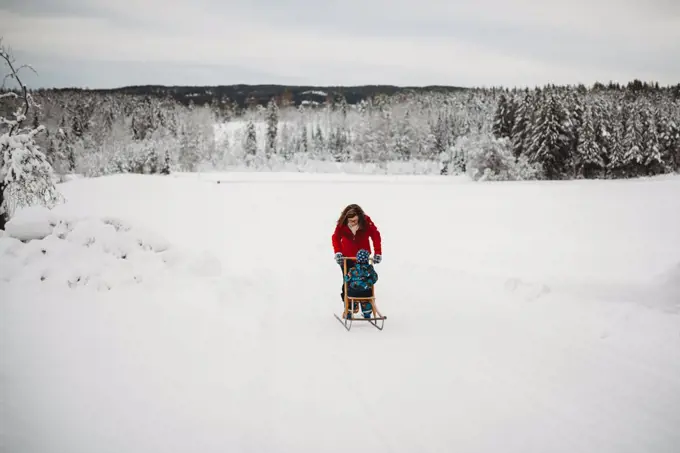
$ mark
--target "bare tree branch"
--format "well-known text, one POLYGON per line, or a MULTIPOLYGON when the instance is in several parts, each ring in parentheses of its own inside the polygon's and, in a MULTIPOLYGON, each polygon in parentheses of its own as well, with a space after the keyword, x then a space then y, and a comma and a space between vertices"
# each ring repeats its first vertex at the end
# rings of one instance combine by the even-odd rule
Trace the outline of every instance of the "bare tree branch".
MULTIPOLYGON (((25 119, 27 115, 30 108, 29 96, 28 91, 25 85, 24 85, 19 77, 17 70, 14 66, 14 62, 8 51, 2 46, 0 40, 0 58, 4 59, 6 63, 10 69, 10 76, 16 80, 20 87, 20 91, 22 92, 22 99, 24 104, 23 113, 22 115, 25 119)), ((16 129, 19 125, 21 121, 17 121, 17 122, 10 130, 9 135, 12 135, 16 129)))
POLYGON ((6 81, 8 78, 12 78, 13 76, 13 74, 9 73, 10 74, 6 74, 3 79, 3 83, 1 88, 4 89, 6 81))
POLYGON ((16 71, 17 73, 23 69, 30 69, 34 74, 38 75, 37 71, 29 64, 25 64, 16 69, 16 71))

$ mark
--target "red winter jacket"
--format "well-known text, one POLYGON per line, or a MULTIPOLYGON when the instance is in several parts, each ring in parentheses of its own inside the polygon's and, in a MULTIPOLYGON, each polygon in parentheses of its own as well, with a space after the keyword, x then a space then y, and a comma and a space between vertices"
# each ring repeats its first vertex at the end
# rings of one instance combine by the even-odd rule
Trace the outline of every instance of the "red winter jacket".
POLYGON ((381 242, 381 236, 378 229, 369 216, 365 215, 366 225, 366 229, 358 229, 355 236, 347 225, 337 225, 332 237, 332 242, 335 253, 341 253, 346 257, 355 257, 359 250, 364 249, 371 253, 372 251, 369 239, 372 239, 376 255, 382 255, 381 242))

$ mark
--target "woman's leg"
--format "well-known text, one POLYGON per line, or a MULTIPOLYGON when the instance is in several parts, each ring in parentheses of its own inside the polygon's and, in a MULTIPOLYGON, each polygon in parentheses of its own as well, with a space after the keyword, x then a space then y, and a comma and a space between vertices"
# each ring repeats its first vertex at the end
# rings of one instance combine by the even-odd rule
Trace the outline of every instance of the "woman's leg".
MULTIPOLYGON (((343 302, 344 306, 345 289, 344 276, 346 275, 345 270, 343 263, 340 263, 340 266, 343 277, 343 281, 341 289, 341 299, 343 302)), ((350 271, 349 270, 355 266, 356 262, 353 260, 346 260, 346 268, 348 273, 350 271)))

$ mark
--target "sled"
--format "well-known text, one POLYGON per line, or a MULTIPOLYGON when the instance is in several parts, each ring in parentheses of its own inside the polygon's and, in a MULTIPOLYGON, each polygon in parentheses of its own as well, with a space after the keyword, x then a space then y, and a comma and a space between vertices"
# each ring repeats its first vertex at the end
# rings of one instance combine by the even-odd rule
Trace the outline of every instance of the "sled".
MULTIPOLYGON (((388 318, 381 314, 376 305, 375 288, 375 284, 371 289, 372 296, 368 297, 359 297, 349 296, 348 282, 344 282, 344 309, 341 316, 334 314, 335 318, 343 325, 347 331, 350 331, 353 321, 364 322, 368 322, 382 332, 384 325, 384 321, 388 318), (370 302, 372 308, 371 315, 368 319, 364 317, 360 307, 360 302, 370 302), (348 315, 351 311, 352 315, 348 320, 348 315)), ((356 260, 356 257, 343 257, 343 275, 347 275, 347 260, 356 260)), ((370 257, 368 262, 373 263, 373 257, 370 257)))

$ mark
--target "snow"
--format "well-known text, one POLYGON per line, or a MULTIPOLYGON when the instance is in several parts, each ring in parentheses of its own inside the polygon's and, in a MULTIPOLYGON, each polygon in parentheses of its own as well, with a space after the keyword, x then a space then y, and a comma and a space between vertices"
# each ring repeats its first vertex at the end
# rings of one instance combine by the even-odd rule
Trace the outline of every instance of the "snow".
MULTIPOLYGON (((200 270, 199 275, 204 275, 203 265, 206 256, 192 256, 186 251, 172 249, 165 239, 158 235, 138 227, 132 227, 119 219, 103 217, 99 218, 62 216, 43 207, 31 207, 19 212, 7 225, 6 236, 0 238, 0 254, 3 258, 0 268, 0 281, 33 286, 39 281, 44 286, 58 289, 80 287, 85 287, 103 291, 144 281, 162 281, 167 278, 181 278, 186 271, 197 265, 200 270), (177 268, 180 272, 176 276, 171 272, 177 268)), ((219 263, 213 258, 212 267, 219 270, 219 263)))
POLYGON ((6 232, 11 236, 22 241, 27 241, 35 239, 43 239, 51 233, 56 225, 57 219, 46 207, 39 205, 28 207, 18 212, 6 225, 6 232))
POLYGON ((58 186, 68 202, 48 211, 36 208, 19 211, 0 238, 0 305, 3 446, 10 452, 224 452, 257 451, 372 452, 392 451, 539 452, 676 452, 680 443, 680 212, 676 208, 680 176, 613 181, 507 182, 474 183, 458 177, 378 176, 273 172, 159 176, 126 175, 75 179, 58 186), (357 322, 348 333, 331 314, 340 311, 341 274, 333 259, 330 236, 339 212, 348 203, 360 203, 378 224, 383 236, 384 260, 378 266, 378 307, 388 317, 383 332, 357 322))
POLYGON ((324 97, 328 95, 327 92, 326 92, 319 90, 309 90, 301 93, 303 95, 307 94, 311 94, 319 96, 324 96, 324 97))

